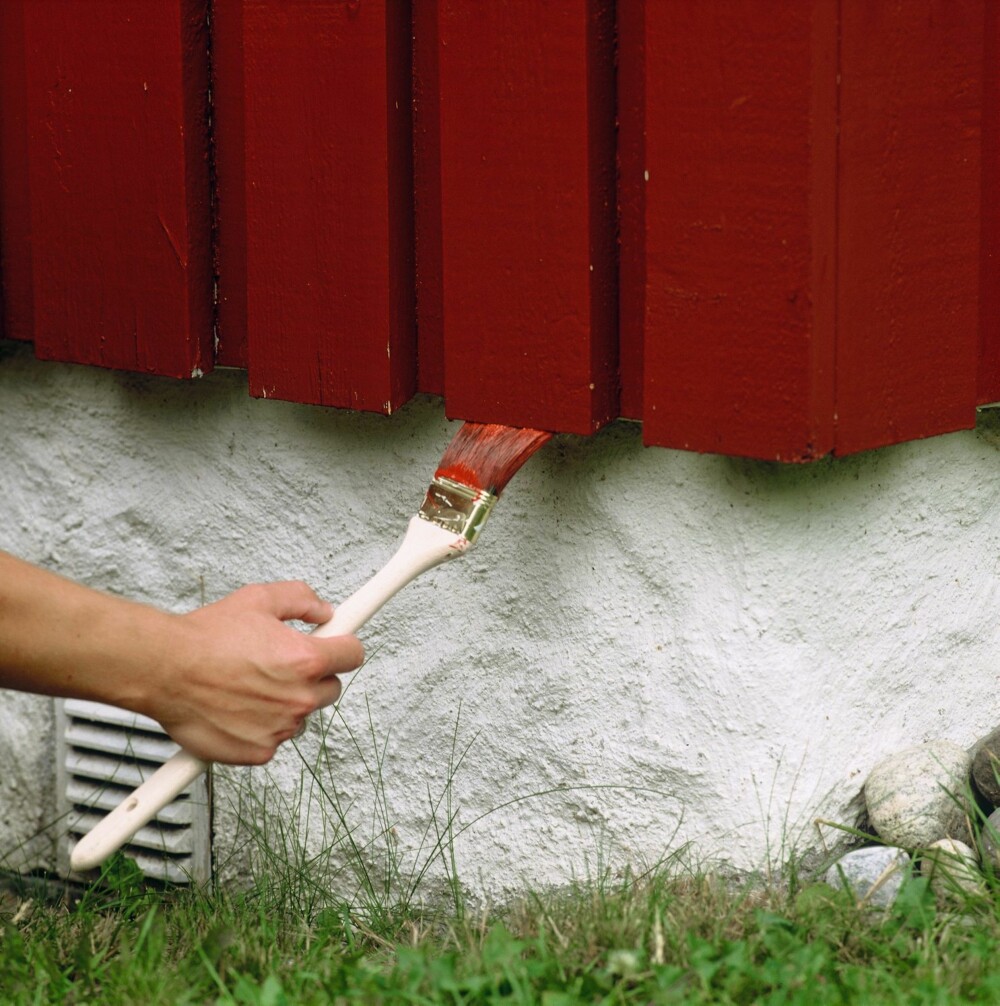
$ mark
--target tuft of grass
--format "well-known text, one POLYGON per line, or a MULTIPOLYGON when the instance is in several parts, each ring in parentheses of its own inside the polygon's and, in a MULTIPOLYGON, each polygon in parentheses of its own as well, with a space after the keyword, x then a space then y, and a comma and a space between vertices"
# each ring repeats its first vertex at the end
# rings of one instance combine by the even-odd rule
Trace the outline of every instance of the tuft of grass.
MULTIPOLYGON (((753 883, 685 865, 680 855, 646 870, 613 870, 600 859, 594 873, 558 889, 533 891, 503 906, 476 906, 466 898, 454 851, 463 832, 483 818, 460 823, 452 786, 475 740, 463 742, 456 722, 439 793, 428 792, 423 832, 401 848, 385 775, 388 738, 378 738, 370 715, 360 735, 341 720, 352 754, 365 768, 374 799, 363 810, 338 791, 319 736, 318 759, 305 759, 299 785, 289 793, 277 785, 242 789, 238 809, 254 875, 248 889, 151 888, 127 858, 115 857, 82 896, 49 902, 24 883, 0 895, 0 1002, 15 1004, 286 1004, 542 1004, 754 1003, 811 1006, 848 1003, 957 1003, 1000 1000, 1000 880, 989 869, 980 888, 940 896, 925 877, 908 877, 892 909, 879 912, 815 880, 795 861, 753 883)), ((538 793, 508 798, 500 808, 549 795, 538 793)))
POLYGON ((443 911, 449 920, 461 920, 465 913, 465 892, 456 872, 455 845, 458 811, 453 798, 453 782, 476 738, 462 744, 457 717, 439 793, 427 792, 424 830, 403 850, 384 772, 390 737, 379 738, 369 708, 366 729, 360 734, 345 719, 326 719, 313 724, 318 755, 310 759, 295 741, 302 769, 298 788, 288 793, 272 778, 238 789, 236 815, 241 833, 234 846, 250 860, 255 897, 273 911, 294 911, 309 918, 329 909, 332 900, 348 906, 351 923, 375 938, 390 941, 419 917, 423 926, 434 912, 443 911), (328 763, 328 736, 335 725, 338 729, 337 749, 347 748, 365 771, 371 796, 364 808, 337 788, 337 773, 328 763), (439 866, 432 890, 428 875, 435 865, 439 866))
POLYGON ((503 908, 423 923, 416 913, 389 938, 360 922, 347 903, 327 905, 310 917, 289 904, 279 913, 255 892, 135 889, 125 870, 115 869, 79 902, 53 905, 9 895, 0 905, 0 982, 4 1002, 134 1004, 417 1003, 421 1004, 730 1003, 802 1004, 996 1001, 1000 989, 1000 911, 989 897, 951 912, 938 904, 924 879, 911 879, 891 911, 875 914, 822 884, 780 889, 739 884, 711 873, 689 874, 660 869, 643 874, 595 877, 558 891, 534 892, 503 908))

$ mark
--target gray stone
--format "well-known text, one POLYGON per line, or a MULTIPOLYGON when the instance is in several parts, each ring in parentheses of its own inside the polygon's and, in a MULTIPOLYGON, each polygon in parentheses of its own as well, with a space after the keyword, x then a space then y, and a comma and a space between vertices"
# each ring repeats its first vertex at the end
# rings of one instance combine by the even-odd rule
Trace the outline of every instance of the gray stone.
POLYGON ((1000 755, 1000 727, 979 742, 975 747, 972 770, 972 777, 979 792, 996 807, 1000 805, 1000 755))
POLYGON ((864 784, 864 794, 870 823, 880 838, 887 844, 911 849, 928 847, 940 839, 949 838, 970 841, 969 818, 971 811, 968 793, 972 758, 964 749, 948 741, 933 741, 898 752, 877 764, 864 784))
POLYGON ((921 852, 920 873, 928 878, 931 888, 939 899, 952 899, 961 901, 966 897, 986 894, 984 880, 978 868, 978 861, 975 851, 965 843, 950 839, 941 839, 921 852))
POLYGON ((854 850, 845 854, 827 870, 824 879, 829 886, 850 891, 858 903, 883 908, 891 907, 910 869, 911 863, 909 855, 901 849, 884 846, 874 846, 854 850))

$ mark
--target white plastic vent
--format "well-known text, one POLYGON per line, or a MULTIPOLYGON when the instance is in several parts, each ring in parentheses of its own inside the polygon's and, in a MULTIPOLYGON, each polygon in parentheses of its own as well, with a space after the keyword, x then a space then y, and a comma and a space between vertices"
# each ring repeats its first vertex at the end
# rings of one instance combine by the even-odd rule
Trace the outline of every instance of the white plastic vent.
MULTIPOLYGON (((77 700, 57 701, 57 750, 59 810, 66 824, 59 852, 59 869, 64 876, 69 873, 69 854, 78 839, 179 749, 152 719, 107 705, 77 700)), ((182 884, 208 881, 211 868, 209 791, 207 776, 203 775, 135 835, 124 849, 147 877, 182 884)))

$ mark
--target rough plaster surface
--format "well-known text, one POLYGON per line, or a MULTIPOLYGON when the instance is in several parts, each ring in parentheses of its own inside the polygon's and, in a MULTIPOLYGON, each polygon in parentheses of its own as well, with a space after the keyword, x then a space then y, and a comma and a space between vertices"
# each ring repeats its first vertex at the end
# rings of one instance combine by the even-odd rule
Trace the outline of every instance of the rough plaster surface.
MULTIPOLYGON (((628 863, 643 865, 689 842, 696 858, 749 870, 777 864, 793 847, 820 849, 816 818, 853 822, 864 775, 882 756, 927 739, 944 738, 966 747, 1000 722, 996 691, 1000 533, 1000 427, 987 414, 976 430, 799 468, 642 448, 637 426, 621 424, 589 440, 559 437, 513 480, 475 551, 409 586, 364 632, 371 660, 351 684, 320 760, 316 724, 302 745, 305 756, 325 764, 315 779, 337 790, 359 843, 380 831, 380 791, 403 870, 422 860, 429 804, 448 792, 457 820, 454 853, 462 882, 490 897, 628 863), (454 744, 465 760, 450 773, 454 744)), ((0 547, 101 588, 183 611, 256 579, 304 578, 334 600, 363 582, 393 551, 453 430, 435 401, 416 401, 391 419, 247 398, 243 374, 225 371, 188 384, 34 361, 28 347, 0 342, 0 547)), ((49 703, 7 694, 0 710, 0 852, 24 842, 53 808, 49 703)), ((224 876, 245 874, 249 855, 235 817, 249 809, 247 779, 266 797, 278 824, 296 819, 299 795, 317 787, 290 750, 264 770, 219 772, 216 782, 216 860, 224 876)), ((337 819, 315 798, 300 823, 308 850, 336 868, 337 819)), ((36 844, 31 865, 52 866, 51 854, 36 844)), ((378 841, 368 855, 378 869, 378 841)))

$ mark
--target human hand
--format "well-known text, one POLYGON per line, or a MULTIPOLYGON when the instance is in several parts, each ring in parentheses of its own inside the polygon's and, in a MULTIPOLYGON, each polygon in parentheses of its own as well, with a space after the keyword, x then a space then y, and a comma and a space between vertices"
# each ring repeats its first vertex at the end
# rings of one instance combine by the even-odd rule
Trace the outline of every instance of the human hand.
POLYGON ((305 584, 293 581, 247 586, 216 602, 177 618, 177 649, 163 655, 141 710, 158 721, 176 742, 202 760, 242 764, 263 764, 273 756, 278 746, 298 732, 306 717, 319 708, 333 704, 342 690, 338 675, 358 668, 365 654, 355 636, 316 638, 284 624, 291 618, 318 625, 331 619, 334 610, 305 584))

